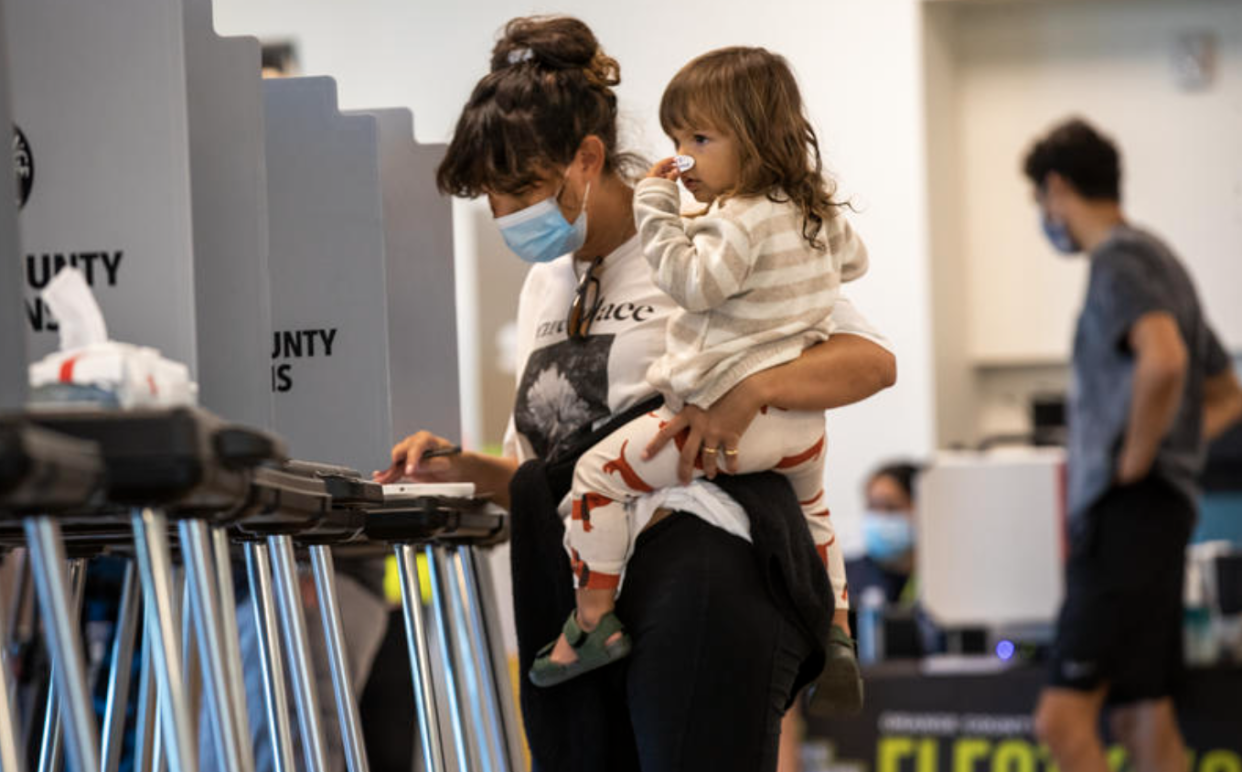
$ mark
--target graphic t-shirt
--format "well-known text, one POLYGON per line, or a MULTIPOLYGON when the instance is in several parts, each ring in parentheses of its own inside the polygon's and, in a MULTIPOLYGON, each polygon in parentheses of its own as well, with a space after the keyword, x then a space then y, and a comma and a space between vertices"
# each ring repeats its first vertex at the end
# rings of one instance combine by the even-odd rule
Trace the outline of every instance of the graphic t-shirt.
MULTIPOLYGON (((565 321, 580 280, 590 263, 567 256, 531 268, 520 295, 517 325, 517 396, 505 443, 506 454, 523 461, 545 457, 585 436, 612 416, 656 394, 645 378, 650 364, 664 353, 666 323, 679 307, 653 284, 637 235, 605 258, 596 274, 600 282, 599 307, 585 340, 569 340, 565 321)), ((688 511, 729 532, 749 540, 749 523, 743 510, 716 486, 704 479, 687 486, 677 486, 640 497, 635 503, 633 539, 658 507, 688 511)), ((863 336, 887 348, 888 344, 843 297, 833 309, 834 331, 863 336)), ((569 512, 568 499, 561 504, 562 514, 569 512)))

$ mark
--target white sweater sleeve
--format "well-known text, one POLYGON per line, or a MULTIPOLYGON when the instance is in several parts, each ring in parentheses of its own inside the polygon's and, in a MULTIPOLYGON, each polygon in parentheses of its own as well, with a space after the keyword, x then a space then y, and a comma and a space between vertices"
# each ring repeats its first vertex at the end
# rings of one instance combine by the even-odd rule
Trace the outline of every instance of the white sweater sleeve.
POLYGON ((834 305, 831 317, 831 335, 846 334, 862 337, 873 342, 892 353, 893 347, 890 341, 864 317, 847 297, 841 294, 834 305))
POLYGON ((715 214, 695 220, 691 237, 680 215, 680 200, 676 182, 652 177, 640 182, 636 191, 634 208, 637 227, 643 246, 643 253, 652 269, 654 283, 684 309, 693 313, 701 313, 717 307, 741 291, 753 265, 753 253, 749 235, 734 219, 715 214))
POLYGON ((843 214, 837 211, 828 224, 828 247, 840 272, 842 282, 849 282, 860 278, 867 272, 869 265, 869 257, 866 247, 843 214))

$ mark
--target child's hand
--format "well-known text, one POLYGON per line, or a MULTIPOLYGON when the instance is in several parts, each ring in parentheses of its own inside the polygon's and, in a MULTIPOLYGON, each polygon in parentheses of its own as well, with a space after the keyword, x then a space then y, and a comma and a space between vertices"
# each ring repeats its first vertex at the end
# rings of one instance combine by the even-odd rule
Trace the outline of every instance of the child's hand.
POLYGON ((661 178, 675 181, 679 178, 680 174, 677 169, 674 157, 668 157, 656 163, 648 172, 646 178, 661 178))

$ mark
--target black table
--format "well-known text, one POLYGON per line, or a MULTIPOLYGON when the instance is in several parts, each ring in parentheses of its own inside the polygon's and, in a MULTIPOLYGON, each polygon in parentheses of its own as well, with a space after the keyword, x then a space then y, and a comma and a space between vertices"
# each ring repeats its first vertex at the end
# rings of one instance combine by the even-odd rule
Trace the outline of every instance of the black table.
MULTIPOLYGON (((1020 665, 995 673, 925 675, 917 661, 897 661, 864 669, 867 702, 863 714, 854 719, 807 720, 807 738, 827 738, 833 747, 836 761, 876 772, 1051 772, 1055 769, 1048 751, 1034 739, 1031 715, 1046 677, 1044 666, 1020 665)), ((1178 699, 1180 725, 1192 757, 1191 772, 1242 772, 1242 666, 1189 669, 1178 699)), ((1125 753, 1118 747, 1109 747, 1110 765, 1117 770, 1125 753)))

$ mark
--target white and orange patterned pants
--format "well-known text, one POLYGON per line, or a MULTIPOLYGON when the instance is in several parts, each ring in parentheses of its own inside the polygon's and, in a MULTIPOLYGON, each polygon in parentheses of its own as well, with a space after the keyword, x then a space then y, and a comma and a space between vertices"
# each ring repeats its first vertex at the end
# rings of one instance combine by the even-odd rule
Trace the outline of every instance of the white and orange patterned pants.
MULTIPOLYGON (((576 586, 581 589, 617 589, 631 542, 631 523, 626 504, 643 494, 680 484, 677 475, 680 446, 684 443, 684 435, 648 461, 642 460, 642 451, 661 427, 671 421, 674 414, 665 407, 638 418, 618 429, 584 454, 576 464, 572 492, 572 519, 565 540, 574 572, 576 586)), ((817 551, 824 561, 839 609, 849 607, 844 564, 824 498, 823 477, 825 434, 823 413, 765 408, 754 420, 741 439, 738 449, 739 474, 772 470, 787 476, 799 501, 817 551)), ((716 458, 722 470, 727 462, 722 453, 716 458)), ((701 460, 696 463, 695 476, 702 475, 701 460)))

